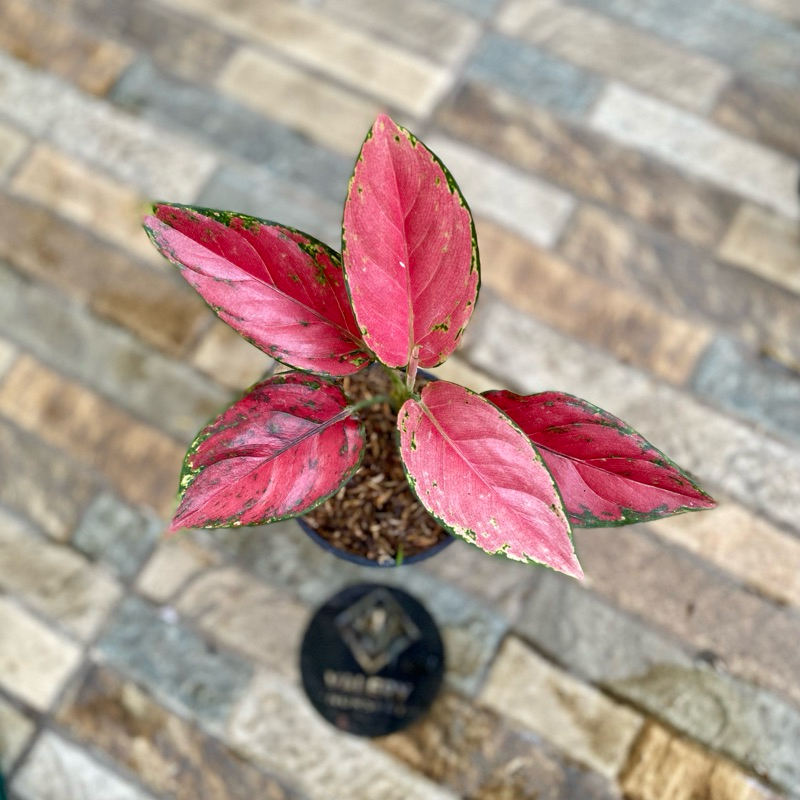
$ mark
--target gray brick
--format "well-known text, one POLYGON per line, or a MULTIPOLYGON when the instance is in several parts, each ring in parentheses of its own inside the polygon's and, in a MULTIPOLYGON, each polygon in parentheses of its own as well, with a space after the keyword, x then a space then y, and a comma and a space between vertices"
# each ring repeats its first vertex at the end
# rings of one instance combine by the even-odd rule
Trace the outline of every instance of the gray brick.
POLYGON ((484 292, 481 299, 481 311, 468 331, 467 358, 475 366, 502 379, 518 391, 529 392, 557 389, 581 396, 625 420, 679 464, 697 475, 712 493, 717 486, 759 512, 800 533, 796 511, 800 504, 800 451, 762 436, 759 432, 595 350, 557 334, 484 292))
POLYGON ((306 139, 277 123, 271 122, 256 112, 209 89, 200 87, 167 75, 156 69, 147 60, 140 60, 127 70, 110 94, 110 98, 116 103, 159 125, 177 127, 226 151, 266 167, 278 177, 300 182, 322 195, 338 201, 343 198, 352 170, 352 161, 310 143, 306 139))
POLYGON ((481 19, 487 19, 491 17, 498 5, 498 0, 441 0, 447 5, 455 9, 466 13, 481 19))
POLYGON ((611 15, 681 44, 689 49, 703 53, 763 79, 786 86, 800 86, 800 30, 789 24, 730 0, 719 0, 709 3, 699 3, 694 0, 577 0, 583 5, 611 15))
MULTIPOLYGON (((303 186, 279 178, 264 169, 250 168, 237 165, 226 165, 216 172, 200 194, 198 204, 212 208, 229 209, 276 221, 305 232, 326 243, 338 252, 341 247, 341 206, 303 186)), ((340 187, 343 200, 348 185, 344 180, 340 187)))
POLYGON ((549 55, 530 45, 514 39, 496 34, 486 34, 466 71, 469 77, 490 83, 534 103, 565 114, 580 116, 587 111, 597 97, 602 85, 602 79, 554 56, 549 55))
POLYGON ((744 347, 729 337, 719 337, 712 344, 702 358, 692 379, 692 387, 697 393, 718 405, 769 429, 782 438, 790 437, 800 440, 800 376, 775 363, 757 359, 749 355, 744 347))
POLYGON ((103 493, 94 500, 81 521, 72 538, 72 544, 88 556, 112 565, 122 577, 130 579, 137 573, 156 541, 164 525, 155 515, 132 507, 120 501, 111 494, 103 493))
POLYGON ((568 669, 631 702, 716 751, 720 751, 785 788, 800 790, 800 767, 794 755, 800 748, 800 712, 773 694, 712 669, 689 655, 681 646, 598 598, 575 583, 549 572, 544 574, 535 593, 524 607, 517 628, 539 648, 568 669))
POLYGON ((19 342, 45 362, 87 383, 154 425, 184 439, 191 436, 229 401, 228 393, 182 364, 169 360, 147 347, 127 332, 87 314, 81 306, 53 292, 26 281, 0 263, 0 333, 19 342))
POLYGON ((100 655, 161 696, 165 703, 178 704, 208 723, 223 723, 238 698, 243 694, 253 674, 253 669, 248 663, 232 654, 221 652, 179 622, 165 621, 157 608, 138 598, 130 597, 124 601, 97 645, 100 655))

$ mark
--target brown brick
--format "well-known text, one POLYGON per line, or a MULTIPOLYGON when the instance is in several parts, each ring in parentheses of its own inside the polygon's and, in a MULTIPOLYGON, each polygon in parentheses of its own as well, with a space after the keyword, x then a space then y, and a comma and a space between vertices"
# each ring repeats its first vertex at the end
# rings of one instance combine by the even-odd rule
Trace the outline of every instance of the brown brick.
POLYGON ((737 334, 757 348, 791 363, 800 363, 800 316, 797 297, 781 287, 752 274, 723 265, 688 246, 649 227, 595 207, 583 206, 573 219, 558 249, 565 258, 589 274, 607 280, 620 287, 650 297, 677 315, 700 315, 737 334))
POLYGON ((469 82, 438 114, 437 123, 453 134, 524 170, 533 172, 583 197, 605 203, 700 246, 711 247, 720 239, 739 203, 732 195, 681 175, 674 170, 638 152, 613 143, 603 136, 558 119, 499 90, 469 82))
POLYGON ((134 56, 131 50, 117 43, 100 39, 48 13, 29 0, 0 0, 0 47, 17 59, 65 78, 86 91, 103 96, 134 56))
POLYGON ((630 759, 621 781, 627 800, 746 800, 778 800, 777 796, 738 769, 734 765, 674 736, 658 725, 650 724, 644 731, 630 759))
POLYGON ((680 384, 690 375, 697 359, 711 339, 710 330, 702 324, 689 322, 666 313, 649 301, 580 273, 563 260, 495 226, 482 221, 479 226, 482 262, 491 266, 483 272, 484 283, 522 311, 530 313, 558 330, 609 350, 622 361, 643 368, 672 383, 680 384))
POLYGON ((223 745, 162 708, 135 685, 124 681, 105 668, 92 666, 79 686, 70 693, 58 713, 58 721, 74 735, 101 749, 116 762, 133 773, 147 786, 159 794, 180 800, 227 800, 231 798, 251 798, 261 800, 289 800, 294 795, 244 761, 223 745))
POLYGON ((79 461, 103 473, 122 496, 134 503, 143 503, 165 512, 171 511, 184 452, 184 448, 76 383, 66 380, 28 356, 21 357, 0 386, 0 412, 11 418, 21 427, 41 437, 50 444, 69 452, 79 461))
POLYGON ((46 445, 35 436, 20 431, 3 418, 0 425, 0 503, 28 517, 50 536, 59 540, 67 540, 96 489, 96 483, 87 470, 82 468, 66 455, 46 445))
POLYGON ((796 702, 800 701, 800 651, 797 646, 800 636, 800 616, 752 594, 708 568, 694 557, 653 539, 637 526, 606 531, 576 530, 576 548, 592 589, 618 606, 671 633, 697 650, 709 651, 710 657, 719 659, 731 673, 784 694, 796 702))
POLYGON ((208 312, 199 296, 178 278, 146 267, 62 220, 54 214, 23 201, 0 195, 0 255, 17 268, 36 278, 56 286, 67 294, 87 302, 96 313, 132 330, 141 338, 169 352, 182 352, 208 320, 208 312))
POLYGON ((742 77, 738 77, 725 88, 712 114, 715 121, 744 136, 795 157, 800 157, 800 92, 760 83, 742 77))

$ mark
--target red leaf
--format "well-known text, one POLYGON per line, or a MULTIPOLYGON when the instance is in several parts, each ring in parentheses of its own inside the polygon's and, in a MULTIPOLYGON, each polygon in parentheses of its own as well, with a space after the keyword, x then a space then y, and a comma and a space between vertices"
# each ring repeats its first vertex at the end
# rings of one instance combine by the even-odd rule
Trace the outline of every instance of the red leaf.
POLYGON ((358 422, 342 412, 348 404, 341 387, 305 373, 285 373, 261 382, 198 434, 186 455, 181 480, 182 499, 171 526, 172 530, 188 527, 225 527, 268 523, 305 513, 331 495, 352 476, 359 465, 364 445, 364 434, 358 422))
POLYGON ((364 144, 348 189, 343 222, 343 261, 353 308, 366 343, 379 360, 391 367, 406 367, 416 345, 420 348, 419 367, 440 365, 457 346, 476 302, 479 283, 479 267, 477 242, 470 212, 449 172, 433 154, 408 131, 396 125, 388 116, 379 116, 364 144))
POLYGON ((551 392, 522 396, 506 391, 489 391, 483 395, 516 422, 539 450, 556 480, 572 524, 579 527, 613 526, 651 520, 687 511, 712 508, 716 503, 662 453, 619 419, 581 399, 564 393, 551 392))
POLYGON ((419 400, 409 399, 402 407, 398 418, 401 452, 409 481, 420 501, 433 516, 452 531, 491 553, 500 553, 521 561, 534 560, 576 577, 583 574, 573 550, 569 526, 558 491, 546 466, 528 439, 512 421, 484 398, 456 384, 439 381, 425 386, 419 400))
POLYGON ((338 255, 320 242, 296 230, 241 214, 157 203, 154 209, 157 215, 145 218, 145 229, 160 252, 180 268, 184 277, 203 297, 219 316, 252 343, 277 360, 297 368, 335 376, 355 373, 370 360, 349 305, 338 255))

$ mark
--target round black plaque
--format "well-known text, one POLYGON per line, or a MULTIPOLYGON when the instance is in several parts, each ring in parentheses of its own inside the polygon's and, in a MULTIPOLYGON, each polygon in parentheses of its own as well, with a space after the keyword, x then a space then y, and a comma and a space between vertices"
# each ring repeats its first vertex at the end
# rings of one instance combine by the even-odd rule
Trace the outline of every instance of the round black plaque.
POLYGON ((323 717, 338 728, 357 735, 371 737, 389 734, 408 725, 428 709, 440 688, 444 670, 444 647, 435 622, 419 602, 402 590, 377 584, 359 584, 347 588, 329 599, 314 615, 305 634, 301 649, 300 665, 304 687, 310 701, 323 717))

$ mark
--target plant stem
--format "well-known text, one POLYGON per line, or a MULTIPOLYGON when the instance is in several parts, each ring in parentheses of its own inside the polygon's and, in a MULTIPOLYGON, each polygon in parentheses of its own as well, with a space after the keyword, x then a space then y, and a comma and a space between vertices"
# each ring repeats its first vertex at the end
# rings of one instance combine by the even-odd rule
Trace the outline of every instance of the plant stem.
POLYGON ((337 415, 337 417, 343 416, 349 416, 365 408, 382 403, 391 403, 393 398, 389 395, 385 395, 381 394, 370 397, 357 402, 349 406, 337 415))
POLYGON ((407 400, 411 393, 407 390, 406 386, 399 372, 384 365, 381 365, 388 375, 392 383, 389 402, 394 412, 397 413, 402 405, 407 400))

